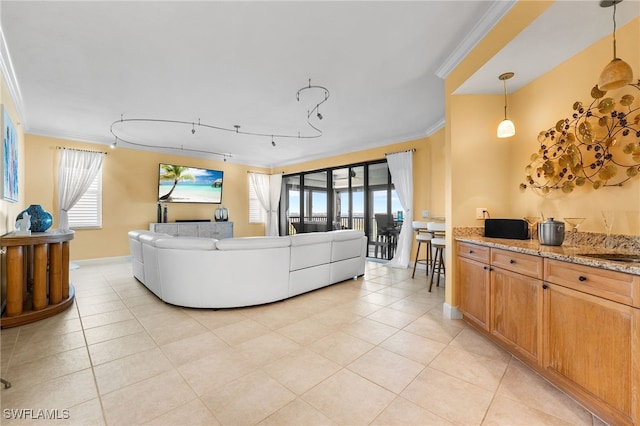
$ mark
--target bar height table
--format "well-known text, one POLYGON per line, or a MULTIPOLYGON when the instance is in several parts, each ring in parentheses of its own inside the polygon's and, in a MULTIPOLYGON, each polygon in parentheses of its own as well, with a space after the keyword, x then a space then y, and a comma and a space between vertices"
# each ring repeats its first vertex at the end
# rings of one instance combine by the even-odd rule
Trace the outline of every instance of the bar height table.
POLYGON ((74 296, 74 289, 69 280, 69 242, 74 238, 74 231, 68 230, 51 230, 44 232, 36 232, 26 236, 9 233, 0 237, 0 246, 6 249, 6 268, 3 269, 6 281, 6 308, 0 320, 0 327, 5 328, 17 326, 40 320, 58 314, 73 304, 74 296))

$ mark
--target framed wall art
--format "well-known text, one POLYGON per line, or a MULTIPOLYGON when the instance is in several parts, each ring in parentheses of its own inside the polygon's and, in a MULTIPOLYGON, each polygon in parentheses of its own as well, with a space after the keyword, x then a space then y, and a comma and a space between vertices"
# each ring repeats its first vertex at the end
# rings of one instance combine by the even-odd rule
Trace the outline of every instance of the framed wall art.
POLYGON ((2 131, 3 135, 2 156, 2 199, 13 202, 18 202, 18 137, 13 123, 4 105, 1 106, 2 131))

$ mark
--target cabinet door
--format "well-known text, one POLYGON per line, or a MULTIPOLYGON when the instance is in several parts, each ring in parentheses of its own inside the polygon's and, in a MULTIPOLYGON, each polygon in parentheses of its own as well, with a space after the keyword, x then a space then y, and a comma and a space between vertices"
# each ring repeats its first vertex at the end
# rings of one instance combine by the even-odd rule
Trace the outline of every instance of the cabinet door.
POLYGON ((460 308, 466 318, 484 329, 488 331, 489 317, 489 266, 473 260, 458 256, 458 273, 460 293, 460 308))
POLYGON ((498 268, 492 268, 491 277, 491 333, 498 339, 507 345, 510 349, 521 357, 525 357, 534 363, 538 362, 542 343, 539 324, 541 323, 542 309, 542 281, 537 279, 498 268))
POLYGON ((631 417, 638 421, 638 388, 640 369, 638 365, 638 337, 640 321, 640 311, 631 307, 560 286, 547 283, 544 292, 544 366, 549 372, 559 374, 562 378, 566 378, 600 400, 606 402, 607 414, 613 414, 614 418, 627 420, 631 417))

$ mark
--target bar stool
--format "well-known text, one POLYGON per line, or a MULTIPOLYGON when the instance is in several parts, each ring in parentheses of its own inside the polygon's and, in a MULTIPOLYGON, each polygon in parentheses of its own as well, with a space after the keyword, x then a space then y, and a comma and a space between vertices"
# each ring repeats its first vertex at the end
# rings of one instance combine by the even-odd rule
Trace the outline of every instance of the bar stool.
POLYGON ((413 221, 412 226, 416 234, 416 240, 418 244, 416 253, 412 275, 412 278, 414 278, 416 269, 418 262, 425 265, 426 272, 427 276, 429 272, 429 267, 432 261, 432 255, 431 244, 432 234, 428 230, 428 223, 419 221, 413 221), (425 243, 426 247, 426 257, 421 259, 419 258, 419 254, 422 243, 425 243))
POLYGON ((446 246, 446 242, 444 238, 445 224, 436 222, 428 222, 428 229, 434 236, 431 240, 431 244, 433 252, 433 257, 431 265, 431 270, 429 276, 429 293, 432 289, 434 275, 437 271, 436 286, 439 286, 440 274, 445 275, 444 252, 446 246))

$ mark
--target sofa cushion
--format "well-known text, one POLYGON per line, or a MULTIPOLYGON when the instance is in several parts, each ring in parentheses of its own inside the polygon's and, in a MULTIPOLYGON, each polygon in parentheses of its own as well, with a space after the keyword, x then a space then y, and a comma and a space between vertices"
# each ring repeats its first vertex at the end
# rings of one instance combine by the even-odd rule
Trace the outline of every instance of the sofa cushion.
POLYGON ((299 234, 291 236, 291 247, 290 270, 293 271, 330 263, 331 255, 332 236, 328 233, 310 233, 308 234, 299 234))
POLYGON ((155 247, 162 249, 171 249, 194 250, 216 250, 216 244, 218 240, 210 238, 192 237, 170 237, 168 238, 162 238, 156 239, 154 243, 155 247))
POLYGON ((291 244, 291 239, 288 237, 244 237, 240 238, 231 238, 219 240, 216 245, 218 250, 246 250, 270 248, 274 248, 289 247, 291 244))
POLYGON ((315 244, 323 242, 329 242, 333 240, 333 236, 329 233, 303 233, 301 234, 296 234, 290 236, 292 246, 299 246, 315 244))
POLYGON ((343 241, 348 240, 359 239, 364 235, 364 231, 360 230, 335 230, 328 233, 332 235, 333 241, 343 241))
POLYGON ((361 256, 364 233, 363 231, 355 230, 340 230, 332 232, 334 238, 332 244, 331 262, 334 262, 354 258, 361 256))

